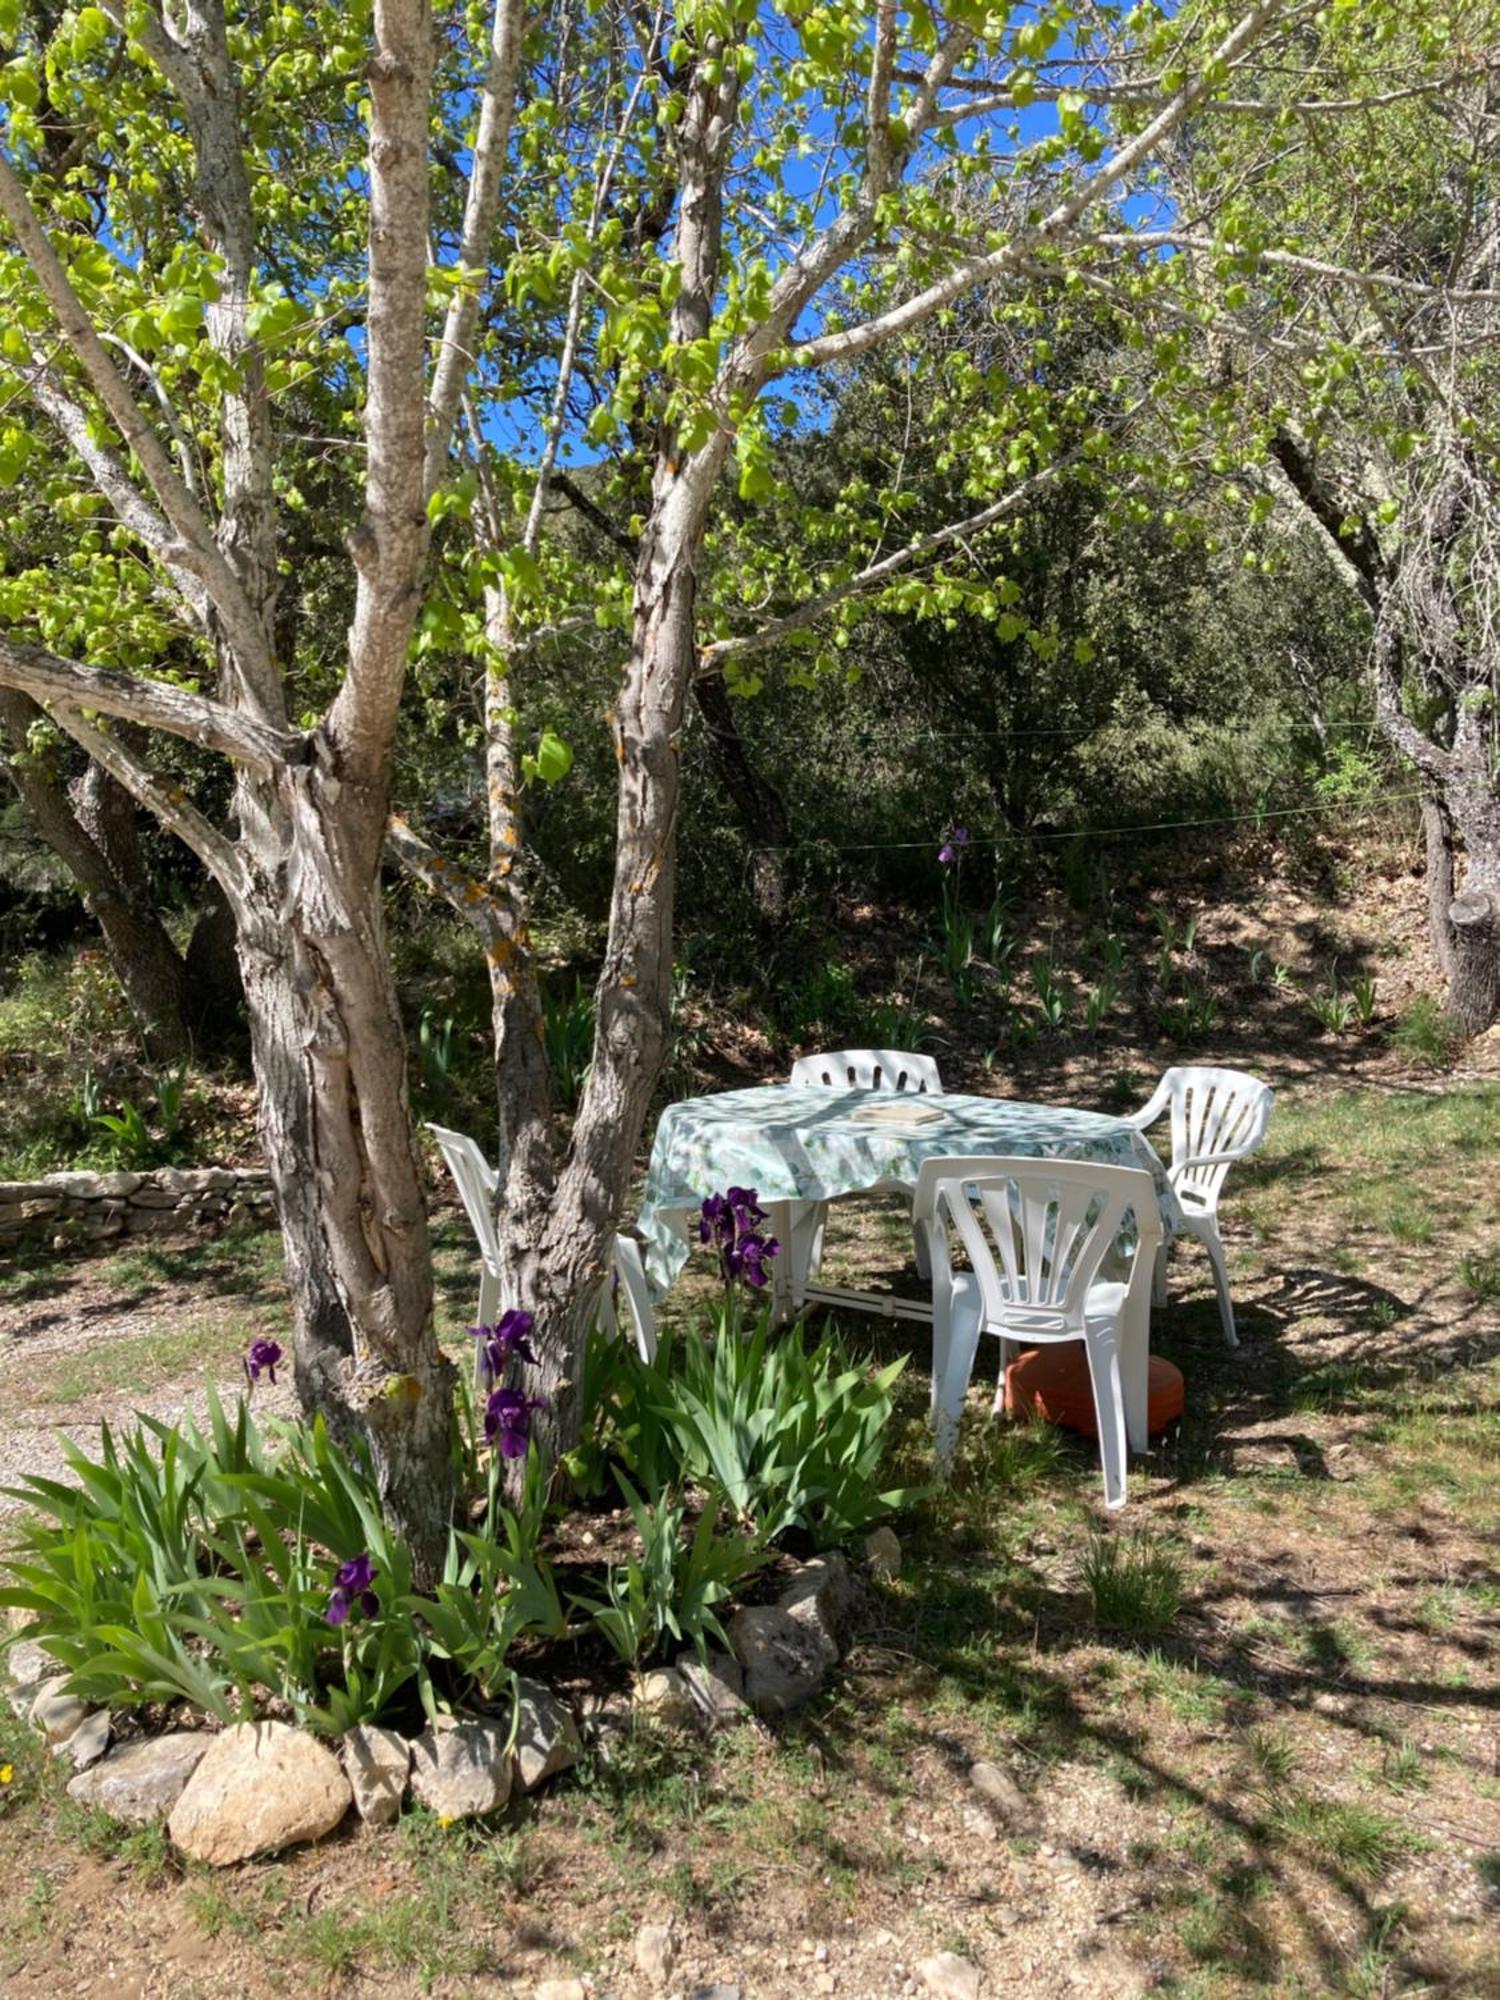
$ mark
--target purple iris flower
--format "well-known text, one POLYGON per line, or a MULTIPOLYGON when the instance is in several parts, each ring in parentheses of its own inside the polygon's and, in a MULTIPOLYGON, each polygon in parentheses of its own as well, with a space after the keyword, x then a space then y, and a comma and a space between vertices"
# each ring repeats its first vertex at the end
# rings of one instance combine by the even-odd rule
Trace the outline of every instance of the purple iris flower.
POLYGON ((478 1370, 481 1386, 500 1380, 515 1357, 534 1365, 536 1357, 529 1340, 535 1317, 528 1311, 512 1309, 504 1313, 494 1326, 475 1326, 468 1330, 479 1343, 478 1370))
POLYGON ((252 1342, 243 1364, 252 1387, 259 1381, 261 1373, 265 1372, 271 1385, 276 1385, 275 1369, 283 1357, 283 1349, 275 1340, 261 1336, 252 1342))
POLYGON ((336 1628, 344 1625, 357 1609, 366 1617, 373 1617, 379 1609, 379 1600, 372 1587, 377 1571, 376 1565, 368 1553, 362 1553, 340 1566, 325 1614, 326 1623, 336 1628))
POLYGON ((938 852, 938 861, 945 867, 953 864, 957 857, 957 852, 969 844, 970 836, 966 828, 960 825, 954 827, 946 837, 938 852))
POLYGON ((701 1205, 698 1231, 701 1242, 715 1246, 726 1285, 742 1279, 753 1288, 761 1288, 770 1280, 766 1262, 780 1252, 777 1240, 762 1233, 766 1217, 754 1188, 732 1187, 726 1193, 710 1195, 701 1205))
POLYGON ((528 1397, 523 1391, 511 1388, 497 1388, 490 1394, 486 1407, 484 1426, 487 1441, 498 1448, 503 1457, 513 1459, 525 1456, 531 1433, 532 1412, 546 1407, 545 1399, 528 1397))

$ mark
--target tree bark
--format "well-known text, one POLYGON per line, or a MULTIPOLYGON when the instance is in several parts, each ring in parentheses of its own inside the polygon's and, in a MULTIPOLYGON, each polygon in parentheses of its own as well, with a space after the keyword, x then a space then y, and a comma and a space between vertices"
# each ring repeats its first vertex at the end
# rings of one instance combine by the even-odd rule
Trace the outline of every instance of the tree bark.
POLYGON ((149 1063, 171 1063, 187 1054, 190 1044, 186 1013, 187 975, 183 960, 150 900, 135 838, 133 801, 92 762, 75 796, 45 762, 27 750, 27 732, 43 714, 30 697, 16 690, 0 687, 0 724, 13 747, 4 764, 39 834, 71 874, 100 930, 149 1063))
POLYGON ((1452 823, 1441 795, 1429 792, 1421 802, 1429 933, 1438 968, 1446 979, 1453 977, 1454 943, 1448 912, 1454 893, 1454 847, 1452 823))

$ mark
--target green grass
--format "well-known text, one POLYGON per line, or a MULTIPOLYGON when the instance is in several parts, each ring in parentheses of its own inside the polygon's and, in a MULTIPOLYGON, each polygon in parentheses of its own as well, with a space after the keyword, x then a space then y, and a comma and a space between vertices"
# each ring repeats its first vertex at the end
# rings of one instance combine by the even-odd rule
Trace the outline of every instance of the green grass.
MULTIPOLYGON (((230 1374, 250 1335, 242 1324, 203 1320, 175 1329, 94 1342, 81 1352, 60 1357, 53 1365, 32 1364, 9 1392, 37 1406, 67 1405, 116 1391, 133 1391, 147 1397, 163 1385, 196 1373, 230 1374)), ((280 1315, 260 1316, 255 1331, 282 1332, 289 1321, 284 1310, 280 1315)))
POLYGON ((1269 1822, 1276 1833, 1360 1882, 1375 1883, 1389 1873, 1399 1859, 1419 1844, 1416 1834, 1396 1820, 1361 1803, 1327 1800, 1305 1795, 1280 1802, 1269 1822))
POLYGON ((1082 1564, 1082 1578, 1089 1595, 1095 1623, 1103 1629, 1127 1633, 1159 1633, 1171 1626, 1181 1609, 1186 1585, 1185 1568, 1179 1555, 1170 1546, 1144 1532, 1129 1536, 1094 1537, 1082 1564))

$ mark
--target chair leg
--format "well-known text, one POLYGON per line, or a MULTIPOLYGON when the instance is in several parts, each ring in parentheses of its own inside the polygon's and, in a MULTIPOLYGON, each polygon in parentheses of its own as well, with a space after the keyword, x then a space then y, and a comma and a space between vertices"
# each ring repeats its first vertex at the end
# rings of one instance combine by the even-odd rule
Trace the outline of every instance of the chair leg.
POLYGON ((1237 1347, 1238 1342, 1226 1263, 1221 1240, 1213 1223, 1209 1222, 1199 1238, 1209 1257, 1213 1272, 1225 1341, 1231 1347, 1237 1347))
POLYGON ((1124 1506, 1127 1497, 1126 1454, 1126 1431, 1119 1368, 1117 1325, 1111 1321, 1090 1324, 1085 1337, 1085 1348, 1092 1383, 1098 1430, 1106 1503, 1112 1509, 1124 1506))
POLYGON ((494 1325, 499 1300, 500 1286, 499 1274, 486 1266, 482 1266, 476 1324, 484 1326, 494 1325))
POLYGON ((962 1323, 949 1329, 945 1344, 945 1355, 941 1378, 937 1373, 936 1339, 935 1344, 934 1404, 935 1461, 939 1477, 945 1479, 951 1469, 964 1404, 973 1368, 981 1327, 980 1317, 976 1314, 971 1318, 966 1315, 962 1323))
POLYGON ((1157 1250, 1154 1262, 1152 1284, 1152 1303, 1156 1306, 1165 1306, 1168 1302, 1168 1273, 1167 1269, 1168 1247, 1164 1241, 1157 1250))

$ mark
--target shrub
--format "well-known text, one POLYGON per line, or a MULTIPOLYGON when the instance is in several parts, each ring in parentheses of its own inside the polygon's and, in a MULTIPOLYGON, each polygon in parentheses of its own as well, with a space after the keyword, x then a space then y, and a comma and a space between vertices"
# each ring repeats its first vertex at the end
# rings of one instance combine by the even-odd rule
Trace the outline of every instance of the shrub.
POLYGON ((809 1352, 799 1325, 773 1340, 766 1314, 744 1338, 663 1337, 655 1361, 646 1365, 621 1345, 607 1366, 608 1381, 593 1384, 599 1399, 590 1428, 596 1454, 607 1447, 651 1496, 686 1483, 716 1487, 737 1519, 769 1542, 794 1529, 804 1529, 819 1547, 848 1541, 911 1496, 879 1489, 879 1472, 893 1406, 891 1391, 905 1364, 904 1356, 878 1371, 855 1364, 832 1333, 809 1352))

